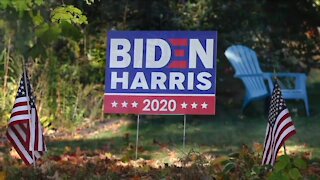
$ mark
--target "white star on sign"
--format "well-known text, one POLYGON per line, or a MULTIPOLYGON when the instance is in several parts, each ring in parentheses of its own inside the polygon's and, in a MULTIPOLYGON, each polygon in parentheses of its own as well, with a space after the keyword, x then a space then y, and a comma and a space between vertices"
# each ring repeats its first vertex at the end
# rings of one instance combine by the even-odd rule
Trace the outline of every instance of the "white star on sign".
POLYGON ((131 102, 131 104, 133 108, 137 108, 138 104, 135 100, 132 104, 131 102))
POLYGON ((127 108, 128 103, 126 101, 125 100, 122 104, 121 102, 122 106, 123 107, 127 108))
POLYGON ((183 109, 186 109, 188 104, 187 105, 184 101, 181 105, 183 109))
POLYGON ((112 107, 117 107, 117 104, 119 104, 115 101, 114 101, 110 104, 112 104, 112 107))
POLYGON ((191 105, 192 107, 192 109, 196 109, 198 104, 197 105, 194 101, 191 105))
POLYGON ((208 105, 206 102, 204 102, 201 104, 202 108, 203 109, 207 109, 208 105))

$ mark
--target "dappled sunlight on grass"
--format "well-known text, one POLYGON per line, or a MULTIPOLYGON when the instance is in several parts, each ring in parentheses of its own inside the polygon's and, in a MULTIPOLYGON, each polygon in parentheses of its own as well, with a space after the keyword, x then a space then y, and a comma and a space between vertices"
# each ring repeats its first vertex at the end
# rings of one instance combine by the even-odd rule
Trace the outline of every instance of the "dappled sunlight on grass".
MULTIPOLYGON (((196 120, 191 120, 187 121, 186 130, 186 146, 183 150, 183 118, 169 116, 170 119, 149 120, 142 117, 140 123, 140 127, 138 149, 138 156, 147 159, 156 159, 165 163, 170 163, 187 153, 191 151, 202 153, 211 153, 215 155, 225 155, 239 150, 244 145, 252 147, 256 144, 263 144, 265 134, 266 122, 266 118, 264 117, 224 119, 218 117, 214 120, 200 119, 200 117, 196 120)), ((124 157, 132 160, 135 156, 136 132, 136 122, 133 120, 113 120, 112 123, 108 122, 111 128, 107 128, 106 124, 97 123, 98 126, 105 127, 100 130, 94 127, 95 131, 85 130, 83 132, 92 132, 82 138, 67 140, 59 139, 49 142, 48 146, 51 151, 50 154, 58 154, 64 152, 64 148, 68 146, 75 150, 78 147, 84 150, 100 150, 113 153, 119 157, 124 157), (99 134, 94 132, 99 131, 99 134)), ((287 144, 288 152, 294 147, 302 152, 306 152, 310 151, 314 157, 319 158, 320 154, 318 148, 320 148, 320 143, 313 140, 320 136, 320 126, 314 126, 318 116, 314 116, 310 118, 303 116, 294 116, 293 119, 297 129, 297 134, 290 139, 287 144)), ((82 130, 77 131, 82 132, 82 130)))
MULTIPOLYGON (((286 145, 286 149, 288 154, 303 154, 309 158, 311 159, 313 158, 320 159, 320 147, 309 147, 305 145, 286 145)), ((281 150, 279 153, 280 154, 285 152, 282 151, 284 151, 282 147, 281 150)))

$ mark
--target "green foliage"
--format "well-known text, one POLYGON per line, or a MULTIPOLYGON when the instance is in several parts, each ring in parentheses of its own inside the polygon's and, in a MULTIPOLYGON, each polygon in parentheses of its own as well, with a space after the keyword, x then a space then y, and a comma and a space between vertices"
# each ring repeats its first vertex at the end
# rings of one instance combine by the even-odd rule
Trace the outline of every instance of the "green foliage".
MULTIPOLYGON (((36 88, 36 93, 40 112, 40 116, 51 121, 62 121, 71 123, 80 122, 89 117, 96 119, 103 117, 102 107, 105 58, 106 54, 106 32, 112 29, 119 30, 217 30, 219 34, 218 59, 219 63, 218 70, 219 77, 218 82, 224 86, 218 86, 217 93, 222 95, 227 94, 227 100, 220 103, 223 108, 235 108, 234 102, 238 102, 238 97, 230 97, 230 94, 239 94, 230 90, 235 82, 231 80, 232 71, 223 54, 224 50, 231 44, 245 44, 255 49, 259 56, 262 67, 265 70, 309 72, 312 67, 320 67, 318 52, 320 39, 317 27, 320 16, 318 0, 307 1, 307 0, 290 2, 254 1, 245 0, 240 2, 216 0, 180 1, 182 0, 164 1, 135 1, 121 0, 117 1, 105 0, 60 1, 26 0, 0 0, 0 33, 4 35, 0 42, 1 62, 0 74, 1 92, 1 100, 6 101, 1 108, 1 113, 9 114, 11 110, 14 94, 13 84, 18 81, 21 71, 22 60, 28 61, 28 68, 32 77, 32 82, 36 88), (91 110, 85 104, 93 104, 84 94, 88 95, 97 102, 91 110), (83 92, 79 89, 93 90, 92 94, 83 92), (75 85, 70 87, 69 83, 75 85)), ((2 115, 1 121, 5 122, 7 117, 2 115)), ((57 122, 52 124, 62 124, 57 122)))
POLYGON ((0 81, 4 86, 1 91, 1 106, 1 111, 7 116, 1 116, 1 121, 5 122, 10 118, 6 115, 10 114, 14 97, 16 93, 16 86, 11 86, 18 81, 22 70, 21 66, 23 61, 27 61, 28 67, 31 76, 31 81, 35 88, 35 92, 38 100, 37 105, 40 112, 40 119, 44 116, 43 123, 56 125, 61 124, 69 124, 82 121, 87 110, 79 107, 78 101, 82 101, 80 91, 81 84, 78 71, 81 71, 80 64, 76 58, 85 56, 82 49, 83 37, 82 28, 76 25, 87 24, 87 19, 80 9, 72 5, 62 6, 58 6, 54 3, 50 3, 44 4, 44 0, 34 0, 22 1, 18 0, 8 1, 0 1, 0 32, 4 32, 5 36, 4 41, 0 41, 1 57, 1 65, 5 71, 0 71, 1 76, 0 81), (46 9, 54 9, 51 14, 46 9), (74 87, 69 85, 74 83, 74 87), (18 12, 19 16, 15 16, 18 12))
POLYGON ((72 5, 68 5, 66 6, 58 7, 53 10, 51 17, 52 22, 57 22, 59 23, 65 21, 71 23, 80 24, 86 24, 88 23, 87 18, 85 15, 83 15, 81 10, 77 8, 72 5))
POLYGON ((36 6, 40 6, 44 4, 44 1, 42 0, 23 0, 25 1, 17 0, 1 0, 0 3, 0 8, 5 9, 9 8, 13 8, 17 11, 21 13, 20 14, 25 11, 30 11, 32 8, 36 6))
POLYGON ((301 179, 303 178, 302 174, 307 168, 307 163, 302 158, 298 157, 291 157, 287 155, 284 155, 279 158, 278 157, 278 161, 275 165, 274 171, 272 172, 268 178, 270 180, 283 179, 294 180, 301 179))
POLYGON ((43 24, 37 28, 35 32, 35 34, 41 42, 45 44, 49 44, 56 41, 60 35, 61 31, 60 27, 56 25, 49 26, 48 24, 43 24))

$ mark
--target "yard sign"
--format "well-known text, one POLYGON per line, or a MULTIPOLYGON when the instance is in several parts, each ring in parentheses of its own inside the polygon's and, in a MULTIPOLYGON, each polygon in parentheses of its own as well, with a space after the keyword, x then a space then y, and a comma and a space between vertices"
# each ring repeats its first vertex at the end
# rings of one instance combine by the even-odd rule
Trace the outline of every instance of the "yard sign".
POLYGON ((109 31, 107 41, 107 51, 105 80, 104 111, 106 113, 145 114, 186 114, 215 115, 216 73, 217 32, 213 31, 109 31))

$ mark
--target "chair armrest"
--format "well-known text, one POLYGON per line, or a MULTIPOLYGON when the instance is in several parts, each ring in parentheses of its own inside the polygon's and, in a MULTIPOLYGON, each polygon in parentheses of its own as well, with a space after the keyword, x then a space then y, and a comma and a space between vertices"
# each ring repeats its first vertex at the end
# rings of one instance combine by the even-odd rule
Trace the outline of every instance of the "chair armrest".
POLYGON ((264 78, 265 77, 264 73, 260 73, 258 74, 238 74, 240 75, 235 74, 234 77, 240 78, 245 77, 260 77, 264 78))
POLYGON ((273 86, 274 86, 273 84, 272 77, 270 73, 260 73, 256 74, 246 74, 234 75, 234 77, 241 78, 257 77, 260 77, 267 81, 270 92, 274 91, 273 90, 273 86))
POLYGON ((305 78, 306 80, 306 75, 303 73, 273 73, 267 72, 263 74, 269 74, 272 78, 273 76, 280 77, 299 78, 305 78))
MULTIPOLYGON (((275 77, 294 78, 295 80, 295 89, 302 89, 306 87, 306 83, 307 77, 304 73, 272 73, 268 72, 264 74, 268 74, 268 76, 269 76, 271 80, 275 77)), ((269 83, 269 86, 273 89, 273 84, 272 82, 272 86, 270 86, 271 84, 269 83)))

